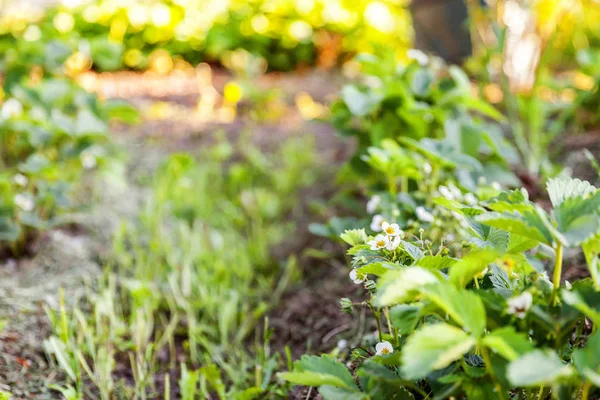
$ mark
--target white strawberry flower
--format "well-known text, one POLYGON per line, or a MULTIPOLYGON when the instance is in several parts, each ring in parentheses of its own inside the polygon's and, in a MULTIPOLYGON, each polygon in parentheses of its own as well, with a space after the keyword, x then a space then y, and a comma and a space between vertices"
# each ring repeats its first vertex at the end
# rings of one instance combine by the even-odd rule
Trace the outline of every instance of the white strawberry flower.
POLYGON ((476 205, 478 202, 478 200, 476 196, 472 193, 468 193, 464 195, 464 199, 467 204, 472 205, 476 205))
POLYGON ((350 271, 349 276, 351 281, 356 284, 360 284, 364 282, 367 278, 368 277, 364 274, 363 274, 359 276, 357 271, 358 270, 354 269, 350 271))
POLYGON ((448 184, 448 188, 450 192, 455 199, 461 199, 462 197, 462 193, 460 189, 455 185, 452 182, 448 184))
POLYGON ((370 229, 375 232, 381 232, 382 230, 382 225, 385 221, 384 217, 379 214, 377 214, 373 216, 372 221, 370 225, 370 229))
POLYGON ((512 298, 508 300, 508 313, 516 316, 521 319, 524 318, 527 312, 531 308, 533 299, 531 293, 527 292, 524 292, 520 295, 512 298))
POLYGON ((392 251, 396 250, 396 249, 400 244, 402 239, 398 236, 386 236, 385 238, 386 244, 385 246, 387 250, 392 251))
POLYGON ((430 164, 426 162, 426 163, 423 164, 423 171, 426 175, 430 175, 432 172, 432 168, 431 164, 430 164))
POLYGON ((23 113, 23 108, 22 104, 18 100, 14 98, 10 98, 3 104, 1 109, 0 114, 3 119, 8 119, 19 116, 23 113))
POLYGON ((371 246, 370 249, 373 250, 379 250, 385 248, 387 243, 386 238, 385 236, 381 235, 377 235, 375 238, 367 243, 371 246))
POLYGON ((391 224, 387 223, 389 222, 384 221, 381 225, 383 232, 384 232, 389 236, 402 236, 404 235, 403 231, 399 228, 399 225, 395 223, 391 224))
POLYGON ((418 219, 423 222, 428 222, 430 223, 434 221, 434 218, 432 214, 423 207, 421 206, 420 206, 415 209, 415 213, 418 219))
POLYGON ((376 344, 376 355, 383 355, 390 354, 394 352, 393 347, 388 341, 384 341, 376 344))
POLYGON ((14 198, 14 203, 20 208, 24 211, 28 212, 33 210, 35 206, 35 204, 33 200, 30 196, 22 194, 17 194, 14 198))
POLYGON ((381 198, 379 195, 375 195, 367 202, 366 209, 368 214, 372 214, 374 213, 381 202, 381 198))
POLYGON ((438 188, 438 192, 444 197, 450 200, 454 200, 454 196, 450 190, 444 185, 440 185, 438 188))
POLYGON ((19 173, 13 177, 13 182, 19 186, 23 187, 27 185, 29 181, 28 182, 28 178, 24 175, 19 173))

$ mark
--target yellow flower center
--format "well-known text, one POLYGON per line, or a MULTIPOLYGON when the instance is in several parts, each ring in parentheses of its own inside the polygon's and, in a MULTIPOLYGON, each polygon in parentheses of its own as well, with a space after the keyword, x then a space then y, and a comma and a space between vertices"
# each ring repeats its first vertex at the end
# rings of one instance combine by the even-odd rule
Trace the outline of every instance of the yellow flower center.
POLYGON ((394 232, 394 228, 390 227, 389 227, 385 230, 387 234, 393 234, 394 232))
POLYGON ((381 351, 382 354, 389 354, 390 352, 391 351, 387 348, 383 348, 381 351))
POLYGON ((385 242, 382 240, 379 241, 377 241, 376 244, 378 247, 383 247, 385 246, 385 242))

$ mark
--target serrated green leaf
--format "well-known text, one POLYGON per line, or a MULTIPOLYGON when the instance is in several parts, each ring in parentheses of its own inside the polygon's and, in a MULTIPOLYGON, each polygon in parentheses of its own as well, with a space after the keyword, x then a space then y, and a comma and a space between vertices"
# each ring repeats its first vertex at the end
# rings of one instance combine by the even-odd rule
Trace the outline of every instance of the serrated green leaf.
POLYGON ((360 274, 370 274, 378 276, 381 276, 391 271, 395 270, 399 270, 401 267, 393 263, 387 262, 374 262, 357 268, 357 272, 360 274))
POLYGON ((471 241, 476 244, 480 248, 487 248, 494 249, 500 252, 506 252, 510 239, 510 233, 504 230, 477 223, 473 221, 468 221, 473 230, 478 234, 479 238, 473 238, 471 241))
POLYGON ((596 188, 586 181, 582 181, 576 178, 556 178, 552 179, 549 179, 547 183, 547 190, 553 207, 557 207, 567 199, 581 196, 585 196, 594 192, 596 188))
POLYGON ((416 331, 407 341, 403 349, 402 360, 402 375, 407 379, 421 379, 426 377, 430 373, 435 370, 445 368, 453 362, 461 358, 464 354, 470 350, 475 343, 474 339, 462 330, 453 326, 443 323, 428 325, 416 331))
POLYGON ((537 223, 535 223, 535 216, 526 219, 521 215, 517 213, 508 213, 490 212, 476 217, 476 221, 496 228, 503 229, 513 234, 518 235, 543 243, 548 244, 552 244, 552 238, 546 229, 544 232, 540 231, 537 223))
POLYGON ((569 224, 569 229, 564 232, 564 237, 570 246, 576 246, 594 237, 598 234, 600 226, 600 220, 596 217, 584 215, 569 224))
POLYGON ((589 239, 582 244, 582 248, 588 267, 591 276, 595 286, 596 290, 600 290, 600 234, 594 237, 589 239))
POLYGON ((506 252, 513 253, 521 253, 534 248, 540 244, 537 240, 532 239, 516 234, 511 234, 509 244, 506 252))
POLYGON ((572 223, 578 219, 582 218, 590 214, 597 214, 600 210, 600 191, 596 191, 589 197, 585 198, 582 196, 570 197, 563 200, 559 205, 555 207, 552 213, 557 222, 557 227, 561 232, 565 232, 570 229, 572 223))
POLYGON ((354 229, 350 230, 347 230, 339 236, 345 242, 351 246, 354 246, 365 243, 367 239, 367 236, 364 229, 354 229))
POLYGON ((513 327, 503 327, 495 330, 491 333, 483 338, 482 343, 511 362, 526 353, 533 350, 535 346, 533 342, 529 340, 525 334, 516 332, 513 327))
POLYGON ((600 386, 600 357, 597 356, 600 354, 600 333, 596 332, 587 340, 586 347, 575 350, 572 357, 576 368, 579 372, 596 386, 600 386))
POLYGON ((425 256, 419 259, 415 263, 415 265, 426 269, 433 270, 440 270, 449 268, 457 262, 458 260, 454 258, 440 255, 434 256, 425 256))
POLYGON ((319 388, 319 393, 323 398, 325 400, 367 400, 369 397, 365 394, 356 390, 354 390, 325 385, 319 388))
POLYGON ((486 322, 486 312, 482 300, 473 292, 458 288, 446 282, 439 282, 439 283, 427 285, 423 290, 423 295, 450 316, 450 318, 468 332, 477 337, 481 336, 485 330, 486 322))
POLYGON ((356 374, 360 380, 360 387, 368 394, 369 399, 376 400, 397 399, 408 400, 415 399, 412 394, 402 387, 405 383, 399 376, 387 367, 376 362, 371 359, 364 362, 358 370, 356 374))
POLYGON ((325 385, 348 389, 355 389, 356 385, 351 375, 345 366, 331 357, 324 355, 320 357, 304 355, 301 359, 295 362, 293 372, 286 372, 278 374, 281 378, 293 383, 308 386, 321 386, 325 385))
POLYGON ((437 197, 434 199, 434 203, 435 203, 451 210, 457 212, 462 215, 469 216, 473 216, 481 214, 485 212, 484 208, 477 206, 467 206, 462 204, 457 201, 448 199, 444 197, 437 197))
POLYGON ((423 255, 423 251, 416 246, 406 241, 401 241, 401 245, 402 244, 404 249, 410 256, 413 260, 415 260, 420 259, 423 255))
POLYGON ((400 335, 408 335, 414 330, 420 318, 420 313, 423 306, 415 305, 399 304, 401 305, 396 305, 390 308, 390 319, 394 327, 398 330, 400 335))
POLYGON ((535 350, 524 355, 510 363, 507 368, 507 378, 512 385, 522 387, 545 385, 554 383, 561 378, 569 376, 572 372, 572 368, 564 364, 553 351, 535 350))
POLYGON ((470 282, 478 275, 482 273, 489 265, 491 263, 500 256, 500 253, 493 249, 482 249, 470 253, 452 266, 449 273, 450 277, 450 282, 459 288, 465 287, 470 282))
POLYGON ((411 301, 426 284, 438 282, 438 278, 431 272, 425 269, 418 267, 407 267, 398 271, 393 271, 389 272, 382 277, 378 283, 378 289, 376 301, 379 306, 386 306, 411 301))
POLYGON ((488 206, 491 209, 498 212, 502 212, 506 211, 510 212, 519 211, 519 212, 530 211, 533 209, 533 204, 529 200, 528 193, 523 189, 516 189, 514 190, 500 193, 497 197, 490 199, 488 206))

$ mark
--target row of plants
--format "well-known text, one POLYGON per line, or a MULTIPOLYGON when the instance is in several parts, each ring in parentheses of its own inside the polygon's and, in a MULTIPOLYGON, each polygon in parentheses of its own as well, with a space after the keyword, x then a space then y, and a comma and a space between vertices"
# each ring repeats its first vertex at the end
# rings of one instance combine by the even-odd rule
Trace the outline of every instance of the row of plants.
MULTIPOLYGON (((38 233, 57 225, 69 222, 68 214, 77 207, 77 197, 82 195, 80 183, 82 176, 117 161, 117 152, 108 136, 108 123, 112 120, 119 120, 126 123, 134 123, 137 119, 137 112, 123 101, 101 101, 94 95, 87 92, 65 76, 21 76, 17 80, 3 79, 0 122, 0 254, 5 252, 17 256, 25 252, 28 246, 38 233)), ((26 60, 28 55, 16 52, 14 63, 26 60)))
POLYGON ((407 47, 411 34, 408 12, 404 5, 389 1, 312 1, 308 2, 284 1, 235 1, 231 2, 187 0, 160 0, 148 2, 137 1, 126 4, 113 0, 97 0, 90 2, 65 2, 65 5, 49 8, 34 20, 18 11, 2 20, 0 43, 11 44, 17 39, 33 53, 43 53, 48 45, 69 49, 72 54, 67 65, 76 71, 94 66, 98 70, 112 71, 125 68, 138 69, 151 68, 166 72, 173 67, 173 58, 196 65, 201 61, 231 63, 236 51, 245 51, 265 59, 269 69, 287 71, 302 65, 314 65, 335 66, 344 55, 367 50, 375 43, 395 42, 402 49, 407 47))
MULTIPOLYGON (((532 197, 515 171, 541 164, 524 162, 530 157, 543 155, 547 163, 552 136, 536 142, 536 155, 530 155, 517 136, 507 136, 506 117, 475 95, 465 74, 456 67, 447 67, 419 52, 411 64, 398 66, 382 57, 360 56, 365 72, 362 82, 345 87, 332 110, 332 121, 341 134, 355 136, 360 146, 344 176, 349 185, 372 194, 365 212, 351 218, 334 218, 325 225, 313 225, 313 232, 332 237, 339 236, 349 246, 350 281, 362 287, 363 301, 340 300, 342 311, 350 313, 363 307, 372 313, 372 332, 349 344, 351 352, 341 355, 303 356, 290 371, 278 376, 294 384, 317 387, 324 399, 452 398, 487 399, 530 398, 595 399, 599 385, 597 355, 600 339, 596 332, 600 294, 598 271, 600 248, 600 191, 588 182, 569 177, 567 171, 547 180, 547 174, 556 174, 558 167, 529 169, 528 182, 532 197), (563 264, 575 269, 586 265, 588 277, 571 283, 563 280, 563 264), (581 261, 567 255, 581 253, 581 261), (547 190, 538 190, 543 181, 547 190)), ((525 103, 522 109, 535 117, 539 136, 547 134, 543 127, 566 122, 567 117, 554 119, 525 103)), ((580 110, 577 103, 568 111, 569 118, 580 110)), ((534 92, 528 100, 541 102, 534 92)))
POLYGON ((137 218, 123 224, 114 237, 114 246, 102 276, 88 283, 86 295, 74 303, 62 300, 59 310, 47 309, 52 325, 52 335, 43 343, 47 354, 66 375, 66 383, 52 387, 71 400, 86 398, 114 399, 180 398, 189 400, 214 396, 224 399, 276 398, 285 396, 286 385, 273 382, 275 373, 292 362, 291 357, 271 352, 269 344, 272 332, 265 315, 279 300, 285 289, 300 274, 295 257, 280 259, 273 257, 272 248, 293 239, 294 223, 288 218, 299 211, 298 191, 314 182, 318 169, 312 142, 306 139, 287 142, 273 154, 266 156, 245 138, 235 146, 223 141, 194 156, 187 153, 169 156, 152 176, 148 195, 137 218), (263 333, 253 338, 254 331, 263 333))

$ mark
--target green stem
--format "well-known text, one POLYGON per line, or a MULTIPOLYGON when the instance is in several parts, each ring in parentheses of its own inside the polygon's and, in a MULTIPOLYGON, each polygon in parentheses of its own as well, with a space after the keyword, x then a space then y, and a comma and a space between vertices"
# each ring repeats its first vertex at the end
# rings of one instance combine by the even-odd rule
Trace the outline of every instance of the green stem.
POLYGON ((537 399, 539 400, 542 400, 543 398, 544 391, 545 387, 543 386, 541 386, 539 392, 538 391, 538 395, 537 399))
POLYGON ((389 174, 388 177, 388 189, 393 198, 395 198, 397 193, 397 190, 395 177, 393 174, 389 174))
POLYGON ((378 332, 379 341, 382 342, 383 340, 381 325, 380 318, 380 312, 375 310, 371 303, 368 303, 369 308, 370 308, 374 315, 376 320, 378 332))
POLYGON ((592 385, 591 382, 587 381, 589 382, 585 382, 582 388, 581 400, 588 400, 590 390, 592 385))
POLYGON ((556 302, 556 298, 560 285, 560 281, 562 272, 562 268, 563 248, 561 243, 557 243, 556 256, 554 268, 553 279, 553 288, 551 298, 551 305, 554 306, 556 302))
POLYGON ((481 346, 481 350, 484 361, 494 385, 497 392, 500 400, 505 400, 505 398, 502 387, 494 372, 488 350, 483 346, 481 346))

